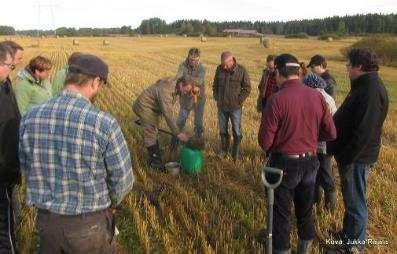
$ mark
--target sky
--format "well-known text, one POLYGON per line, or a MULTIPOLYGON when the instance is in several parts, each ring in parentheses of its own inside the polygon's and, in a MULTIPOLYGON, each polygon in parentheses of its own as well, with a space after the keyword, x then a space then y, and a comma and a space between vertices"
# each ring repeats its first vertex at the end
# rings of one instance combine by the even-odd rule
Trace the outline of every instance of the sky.
POLYGON ((206 19, 212 21, 229 21, 236 20, 285 21, 290 20, 319 18, 340 15, 338 16, 372 13, 397 13, 397 0, 307 0, 303 1, 293 0, 278 0, 274 1, 258 0, 144 0, 137 1, 119 0, 16 0, 9 1, 2 0, 1 6, 0 25, 10 25, 18 30, 29 29, 54 29, 62 26, 79 28, 84 27, 119 27, 125 25, 135 28, 139 26, 141 21, 153 17, 158 17, 170 22, 180 19, 206 19))

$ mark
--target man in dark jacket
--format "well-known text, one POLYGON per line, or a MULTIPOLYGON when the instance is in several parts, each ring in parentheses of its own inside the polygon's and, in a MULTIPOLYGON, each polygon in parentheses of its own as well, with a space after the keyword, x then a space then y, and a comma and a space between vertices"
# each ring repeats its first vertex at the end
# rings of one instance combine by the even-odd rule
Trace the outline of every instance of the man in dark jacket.
MULTIPOLYGON (((314 200, 315 203, 319 204, 321 199, 321 195, 320 188, 324 189, 324 205, 327 210, 331 212, 335 211, 336 200, 335 175, 332 169, 332 156, 326 153, 321 153, 323 154, 319 154, 320 167, 317 176, 314 200)), ((335 99, 336 82, 332 75, 329 72, 327 68, 327 63, 325 57, 321 55, 314 55, 311 59, 307 67, 310 67, 312 72, 321 77, 326 83, 325 92, 331 96, 335 99)))
POLYGON ((221 56, 221 65, 217 66, 213 84, 213 96, 217 103, 218 111, 218 117, 221 141, 221 152, 223 156, 226 156, 229 150, 230 141, 230 137, 228 133, 228 127, 229 119, 231 120, 233 135, 232 157, 236 161, 239 156, 240 145, 242 138, 241 126, 242 108, 244 102, 251 92, 251 86, 248 74, 245 68, 241 65, 237 64, 236 60, 231 52, 223 52, 221 56))
MULTIPOLYGON (((318 141, 328 141, 336 138, 336 130, 326 103, 321 93, 311 88, 304 86, 299 79, 299 63, 295 56, 288 54, 282 54, 275 59, 276 73, 276 79, 280 89, 277 93, 270 97, 263 112, 258 138, 259 143, 262 148, 270 156, 268 166, 284 169, 284 176, 280 185, 275 191, 274 210, 274 239, 273 243, 274 253, 283 254, 291 253, 290 244, 291 216, 291 203, 294 202, 295 214, 297 219, 298 235, 299 240, 297 254, 310 254, 315 231, 312 210, 314 185, 319 164, 316 154, 318 141)), ((269 179, 272 183, 275 179, 269 179)))
POLYGON ((352 49, 348 54, 348 72, 351 82, 351 88, 349 93, 341 106, 335 114, 334 118, 338 134, 338 138, 334 141, 328 143, 328 152, 334 155, 338 165, 341 181, 342 192, 345 208, 345 212, 342 231, 337 234, 343 241, 358 242, 354 245, 349 245, 350 252, 353 249, 363 251, 365 246, 363 242, 366 237, 366 233, 368 217, 368 210, 366 200, 366 188, 368 176, 371 169, 377 160, 380 151, 382 127, 388 111, 389 102, 387 92, 384 85, 378 74, 378 59, 376 55, 373 51, 366 49, 352 49))
POLYGON ((327 63, 325 57, 321 55, 314 55, 311 59, 307 67, 310 67, 312 72, 318 75, 326 81, 327 85, 325 89, 325 91, 335 99, 335 91, 337 83, 336 82, 334 78, 329 72, 327 68, 327 63))
POLYGON ((0 253, 15 253, 14 223, 12 201, 11 199, 13 187, 20 181, 19 171, 18 150, 18 132, 20 120, 20 115, 11 83, 9 75, 14 68, 13 49, 8 45, 4 43, 0 43, 0 253))

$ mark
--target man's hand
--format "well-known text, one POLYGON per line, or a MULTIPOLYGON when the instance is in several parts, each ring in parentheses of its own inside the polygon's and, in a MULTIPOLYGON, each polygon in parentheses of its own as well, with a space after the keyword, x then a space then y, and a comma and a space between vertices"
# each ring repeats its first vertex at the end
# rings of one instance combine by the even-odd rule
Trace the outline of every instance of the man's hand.
POLYGON ((195 95, 199 95, 200 93, 200 87, 196 86, 194 86, 193 91, 194 96, 195 95))
POLYGON ((178 134, 177 138, 182 141, 185 142, 186 142, 190 139, 189 138, 187 134, 182 132, 183 133, 178 134))

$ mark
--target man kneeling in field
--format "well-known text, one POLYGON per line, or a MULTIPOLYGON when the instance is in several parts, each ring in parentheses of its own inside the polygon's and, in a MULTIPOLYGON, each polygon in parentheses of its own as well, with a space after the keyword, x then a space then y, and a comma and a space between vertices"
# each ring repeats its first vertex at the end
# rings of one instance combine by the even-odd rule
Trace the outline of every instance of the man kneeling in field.
POLYGON ((160 148, 157 139, 158 129, 161 116, 165 118, 168 126, 174 135, 181 141, 185 142, 189 139, 186 133, 180 131, 180 130, 176 124, 176 120, 173 113, 173 106, 175 103, 178 96, 184 95, 190 93, 196 85, 194 81, 187 80, 182 77, 177 80, 172 78, 164 78, 157 81, 157 82, 146 89, 140 94, 133 104, 133 111, 139 118, 144 130, 144 142, 149 154, 149 164, 151 168, 162 170, 164 169, 160 148))

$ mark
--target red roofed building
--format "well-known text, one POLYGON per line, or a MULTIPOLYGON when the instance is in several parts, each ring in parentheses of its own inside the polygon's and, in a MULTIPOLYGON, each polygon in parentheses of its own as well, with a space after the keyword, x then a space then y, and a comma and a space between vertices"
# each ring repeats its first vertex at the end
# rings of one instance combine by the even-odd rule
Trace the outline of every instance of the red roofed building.
POLYGON ((226 29, 222 32, 236 37, 255 37, 262 36, 262 34, 257 32, 256 30, 244 29, 226 29))

